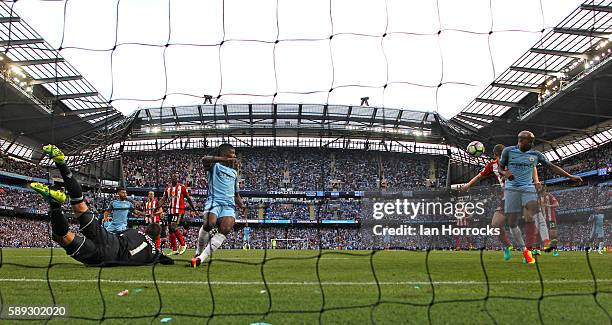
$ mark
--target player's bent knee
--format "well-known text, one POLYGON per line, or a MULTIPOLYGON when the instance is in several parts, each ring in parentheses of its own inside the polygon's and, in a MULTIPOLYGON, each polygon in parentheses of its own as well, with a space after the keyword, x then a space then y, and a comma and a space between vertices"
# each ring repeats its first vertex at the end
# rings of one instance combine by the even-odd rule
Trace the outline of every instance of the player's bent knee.
POLYGON ((52 234, 52 239, 61 246, 64 247, 65 247, 71 244, 73 241, 75 237, 73 233, 72 232, 68 232, 67 234, 62 236, 54 234, 52 234))
POLYGON ((500 211, 496 211, 492 219, 491 225, 495 227, 502 227, 504 224, 506 220, 505 219, 505 215, 500 211))

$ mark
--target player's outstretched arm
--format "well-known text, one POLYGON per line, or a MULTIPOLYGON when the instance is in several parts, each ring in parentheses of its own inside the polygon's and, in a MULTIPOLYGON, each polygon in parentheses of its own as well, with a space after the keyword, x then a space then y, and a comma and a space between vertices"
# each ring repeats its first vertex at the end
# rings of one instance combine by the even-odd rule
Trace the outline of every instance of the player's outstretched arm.
POLYGON ((218 163, 229 162, 232 166, 233 168, 237 169, 238 165, 239 164, 237 159, 236 158, 232 158, 216 156, 205 156, 201 158, 201 160, 205 168, 205 169, 209 169, 214 163, 218 163))
POLYGON ((575 182, 582 182, 582 178, 578 176, 573 175, 569 173, 562 168, 554 164, 550 163, 549 166, 549 167, 555 174, 566 177, 575 182))
POLYGON ((188 204, 191 209, 192 213, 195 213, 196 211, 196 209, 191 197, 188 191, 184 188, 184 193, 183 193, 188 204))
POLYGON ((157 212, 160 213, 163 211, 163 207, 165 204, 167 200, 167 194, 165 190, 164 193, 162 197, 158 202, 158 205, 157 212))
POLYGON ((480 173, 475 176, 466 184, 461 188, 464 191, 468 191, 470 187, 477 183, 482 177, 481 177, 480 173))

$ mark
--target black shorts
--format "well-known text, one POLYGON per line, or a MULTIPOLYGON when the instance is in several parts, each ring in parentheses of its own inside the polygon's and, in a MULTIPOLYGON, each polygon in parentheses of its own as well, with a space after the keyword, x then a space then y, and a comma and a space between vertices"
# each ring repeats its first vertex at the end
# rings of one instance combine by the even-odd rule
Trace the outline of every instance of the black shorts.
POLYGON ((166 219, 167 223, 167 224, 174 223, 180 223, 181 220, 183 215, 181 214, 169 214, 166 219))
POLYGON ((87 265, 101 265, 114 262, 118 259, 120 248, 119 238, 114 234, 109 232, 104 228, 100 224, 90 211, 86 211, 79 219, 80 231, 84 236, 75 236, 73 242, 65 248, 66 252, 76 260, 87 265))

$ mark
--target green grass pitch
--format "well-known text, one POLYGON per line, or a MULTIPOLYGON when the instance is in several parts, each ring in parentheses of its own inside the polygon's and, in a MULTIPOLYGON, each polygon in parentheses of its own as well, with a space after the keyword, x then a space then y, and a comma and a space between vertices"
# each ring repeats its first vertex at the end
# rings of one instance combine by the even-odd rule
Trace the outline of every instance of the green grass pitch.
MULTIPOLYGON (((51 249, 6 249, 2 250, 2 266, 0 270, 0 287, 4 306, 50 304, 52 300, 46 279, 48 274, 57 303, 67 305, 72 317, 102 318, 105 305, 104 324, 126 324, 125 320, 113 318, 147 316, 129 320, 129 324, 158 324, 162 318, 173 317, 169 324, 246 324, 257 322, 276 324, 361 324, 375 321, 379 324, 422 324, 428 322, 428 312, 433 324, 494 324, 489 314, 500 324, 539 324, 538 307, 541 287, 536 265, 523 265, 516 251, 511 261, 503 263, 500 252, 484 252, 483 259, 488 277, 488 286, 481 265, 480 252, 432 251, 428 257, 428 266, 433 284, 432 288, 426 267, 426 252, 388 251, 326 251, 318 258, 318 251, 256 250, 220 250, 211 264, 196 269, 185 267, 192 251, 178 258, 175 266, 156 266, 154 272, 161 298, 157 294, 151 267, 88 268, 77 263, 59 249, 53 250, 53 263, 63 263, 47 269, 51 249), (131 292, 126 296, 116 295, 125 288, 131 292), (8 263, 23 264, 37 268, 14 266, 8 263), (97 280, 100 274, 100 293, 97 280), (490 297, 485 302, 488 288, 490 297), (161 306, 161 313, 154 318, 161 306)), ((547 324, 610 324, 608 313, 612 315, 612 254, 590 254, 592 269, 597 279, 597 296, 585 252, 562 253, 558 258, 543 254, 539 260, 545 298, 539 301, 542 320, 547 324), (596 304, 596 298, 604 310, 596 304)), ((72 318, 72 323, 93 324, 98 322, 72 318)), ((63 324, 66 320, 52 320, 50 324, 63 324)), ((41 324, 45 321, 27 321, 28 324, 41 324)), ((11 325, 17 321, 0 321, 11 325)))

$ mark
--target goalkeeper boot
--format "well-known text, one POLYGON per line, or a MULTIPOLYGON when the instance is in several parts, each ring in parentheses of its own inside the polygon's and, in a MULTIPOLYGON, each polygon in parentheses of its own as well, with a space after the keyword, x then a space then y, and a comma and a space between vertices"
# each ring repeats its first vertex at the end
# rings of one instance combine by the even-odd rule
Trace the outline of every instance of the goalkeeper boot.
POLYGON ((524 249, 523 252, 523 256, 525 260, 524 260, 526 264, 533 264, 535 263, 535 259, 532 254, 532 252, 528 249, 524 249))
POLYGON ((195 258, 192 258, 190 263, 191 267, 196 268, 201 264, 201 260, 197 257, 193 257, 195 258))
POLYGON ((61 205, 66 201, 67 197, 65 193, 61 191, 55 190, 50 190, 48 186, 44 184, 38 182, 30 183, 30 187, 49 201, 55 202, 61 205))
POLYGON ((65 156, 64 154, 57 146, 49 144, 50 145, 47 145, 43 146, 42 150, 44 154, 45 154, 56 163, 59 164, 64 164, 65 160, 65 156))
POLYGON ((503 249, 503 257, 504 261, 506 261, 510 260, 511 256, 512 246, 508 246, 503 249))
POLYGON ((552 254, 553 257, 555 257, 559 256, 559 253, 557 249, 553 249, 552 254))

